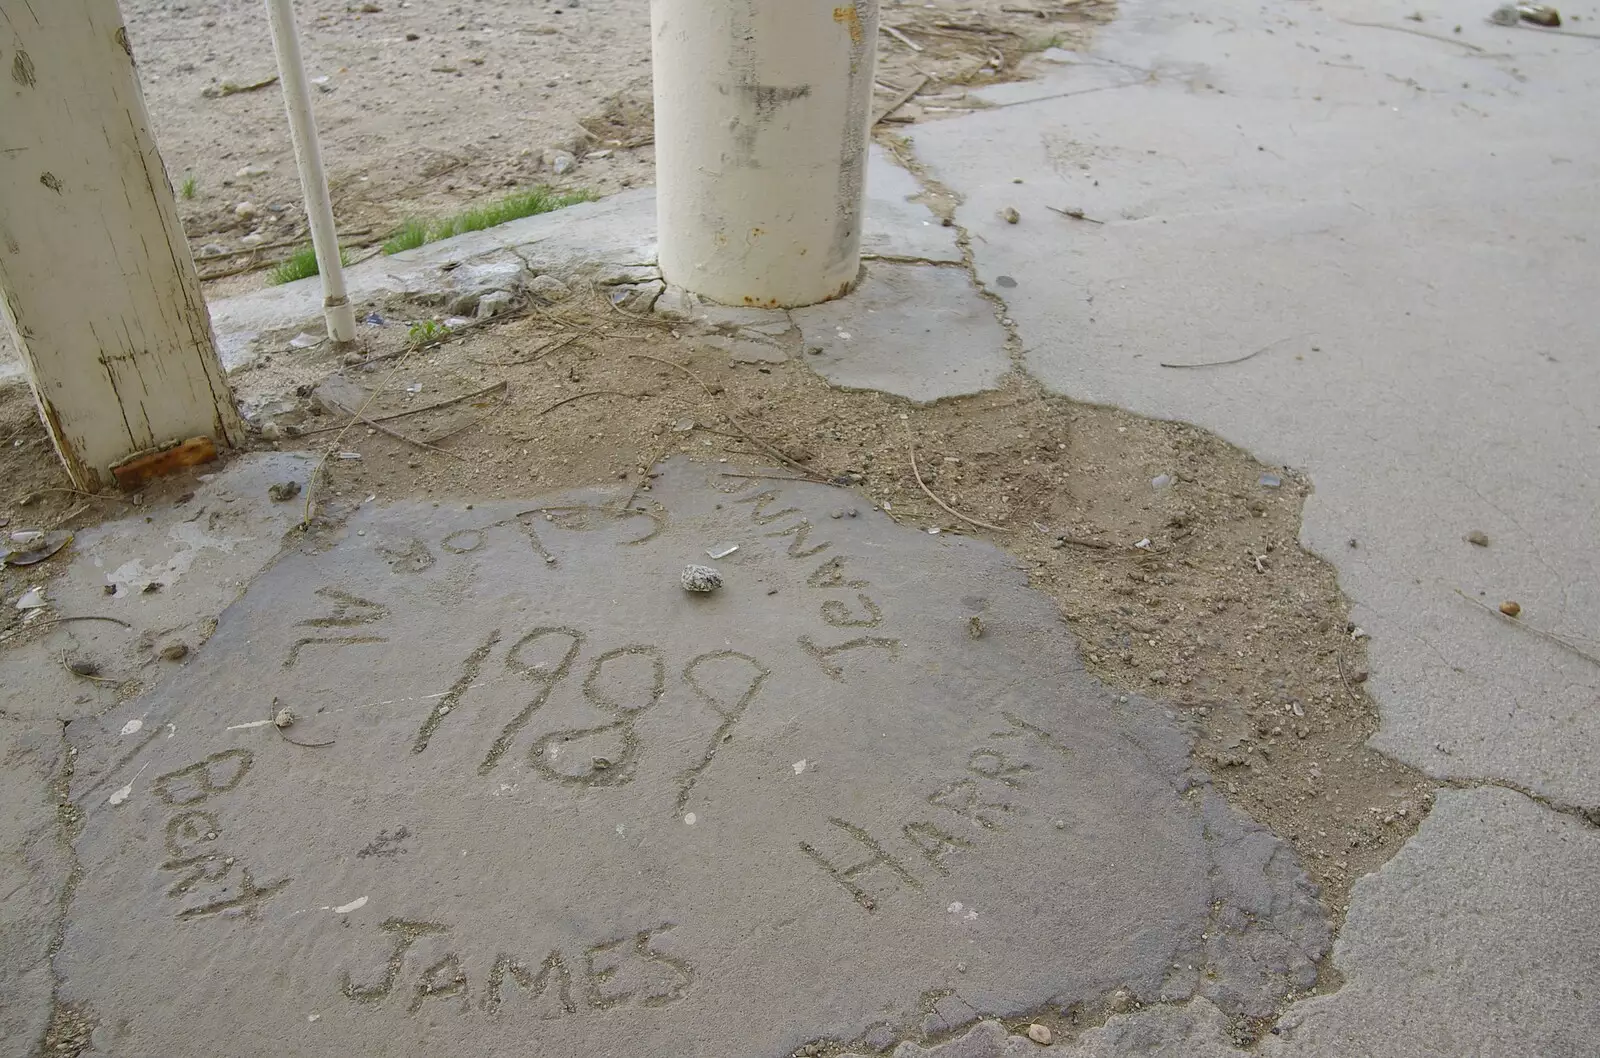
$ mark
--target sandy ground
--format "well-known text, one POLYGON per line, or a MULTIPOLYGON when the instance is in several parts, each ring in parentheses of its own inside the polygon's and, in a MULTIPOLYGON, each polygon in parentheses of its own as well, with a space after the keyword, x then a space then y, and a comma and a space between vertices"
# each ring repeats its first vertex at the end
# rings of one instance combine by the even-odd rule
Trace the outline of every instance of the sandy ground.
MULTIPOLYGON (((1296 542, 1309 483, 1194 428, 1052 397, 1018 373, 995 392, 921 405, 892 396, 834 388, 805 365, 803 351, 783 364, 736 363, 692 328, 625 312, 587 291, 414 349, 402 320, 430 317, 437 307, 396 301, 359 307, 385 315, 389 325, 363 328, 363 360, 324 350, 267 356, 232 376, 238 395, 258 423, 272 422, 289 436, 259 446, 330 453, 316 487, 295 497, 317 527, 368 498, 510 498, 625 479, 647 496, 650 468, 675 453, 725 465, 730 473, 761 465, 838 483, 840 511, 876 507, 921 530, 979 534, 1015 555, 1037 588, 1053 596, 1095 675, 1111 685, 1172 702, 1202 728, 1195 754, 1234 803, 1293 842, 1336 918, 1353 881, 1389 859, 1426 813, 1432 789, 1414 772, 1366 748, 1377 714, 1365 690, 1366 652, 1330 566, 1296 542), (320 407, 315 389, 331 376, 345 407, 364 407, 370 426, 320 407), (968 519, 937 507, 924 485, 968 519)), ((0 513, 18 526, 79 525, 127 510, 128 498, 92 499, 67 492, 23 389, 12 388, 0 408, 0 436, 15 438, 0 454, 0 513)), ((40 577, 33 571, 0 571, 0 594, 14 598, 40 577)), ((159 503, 194 487, 178 478, 134 499, 159 503)), ((16 612, 0 607, 0 641, 23 630, 16 612)), ((118 697, 142 690, 136 676, 118 697)))
MULTIPOLYGON (((356 249, 381 242, 404 217, 441 215, 506 189, 539 183, 609 192, 652 183, 653 153, 648 0, 480 0, 471 4, 302 0, 297 5, 308 74, 319 87, 315 104, 340 229, 356 249), (570 153, 577 167, 558 174, 554 168, 558 150, 570 153)), ((283 246, 240 255, 252 233, 268 246, 305 238, 304 209, 278 85, 220 95, 219 91, 266 82, 277 73, 265 11, 259 0, 177 3, 166 0, 123 0, 160 149, 203 275, 228 279, 207 289, 213 298, 260 284, 255 267, 288 251, 283 246), (193 197, 182 198, 185 181, 192 178, 193 197)), ((1016 77, 1026 55, 1080 38, 1112 9, 1096 0, 891 2, 883 4, 883 22, 904 36, 880 35, 879 108, 927 76, 919 98, 894 116, 899 121, 929 120, 971 108, 967 88, 1016 77)))

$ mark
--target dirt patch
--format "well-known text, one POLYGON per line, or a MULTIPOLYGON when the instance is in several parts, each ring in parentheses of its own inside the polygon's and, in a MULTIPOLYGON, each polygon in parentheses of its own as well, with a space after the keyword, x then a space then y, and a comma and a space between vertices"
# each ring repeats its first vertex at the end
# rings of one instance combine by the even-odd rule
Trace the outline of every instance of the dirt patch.
MULTIPOLYGON (((511 0, 481 0, 470 5, 302 0, 296 10, 343 244, 358 251, 380 244, 407 217, 436 218, 510 189, 538 184, 611 193, 654 181, 648 0, 567 0, 534 4, 511 0)), ((261 286, 261 269, 308 238, 279 84, 221 94, 224 85, 247 86, 267 81, 277 72, 263 5, 237 0, 174 4, 161 0, 127 0, 123 5, 157 139, 191 243, 212 298, 261 286)), ((879 112, 925 76, 922 95, 892 116, 903 123, 971 109, 968 87, 1021 77, 1024 56, 1050 46, 1078 42, 1113 10, 1104 1, 1006 3, 1001 0, 938 0, 934 3, 885 3, 882 21, 904 37, 880 34, 879 112)))
MULTIPOLYGON (((351 383, 376 394, 365 414, 419 442, 412 445, 368 425, 328 430, 349 421, 308 409, 298 429, 323 431, 303 438, 361 458, 331 458, 315 499, 333 511, 371 496, 499 497, 611 481, 630 481, 646 496, 648 467, 673 453, 726 462, 729 474, 782 465, 775 452, 840 483, 840 509, 869 504, 918 529, 980 534, 1018 557, 1037 587, 1056 598, 1094 673, 1113 686, 1171 701, 1202 726, 1196 754, 1232 801, 1294 842, 1337 914, 1353 880, 1384 862, 1413 830, 1427 810, 1432 783, 1364 745, 1376 727, 1376 709, 1364 690, 1366 651, 1329 565, 1298 547, 1297 536, 1309 484, 1288 469, 1269 467, 1197 428, 1074 403, 1013 375, 999 392, 927 405, 832 387, 800 363, 738 364, 689 329, 624 315, 594 295, 453 339, 436 348, 403 356, 407 327, 393 323, 367 343, 374 362, 347 370, 351 383), (926 496, 911 468, 913 445, 923 483, 954 510, 1010 531, 985 531, 947 513, 926 496), (465 394, 444 408, 384 421, 465 394)), ((243 396, 307 387, 341 364, 332 354, 281 358, 235 378, 243 396)))

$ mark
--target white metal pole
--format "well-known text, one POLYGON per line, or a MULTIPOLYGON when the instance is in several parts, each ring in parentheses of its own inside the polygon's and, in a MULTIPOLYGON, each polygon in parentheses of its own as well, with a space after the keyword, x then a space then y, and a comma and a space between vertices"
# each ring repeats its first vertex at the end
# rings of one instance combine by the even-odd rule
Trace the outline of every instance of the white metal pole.
POLYGON ((857 277, 878 19, 879 0, 652 0, 658 213, 661 269, 669 281, 724 304, 793 307, 843 295, 857 277))
POLYGON ((325 313, 330 336, 338 344, 355 340, 354 313, 347 294, 334 219, 291 0, 266 0, 307 215, 325 294, 325 313))

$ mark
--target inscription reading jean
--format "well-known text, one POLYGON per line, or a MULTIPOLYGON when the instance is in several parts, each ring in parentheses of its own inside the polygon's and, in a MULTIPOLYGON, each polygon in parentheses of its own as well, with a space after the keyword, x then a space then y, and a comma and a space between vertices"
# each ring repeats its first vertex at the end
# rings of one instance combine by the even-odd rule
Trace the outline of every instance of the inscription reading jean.
POLYGON ((68 730, 78 753, 72 796, 86 817, 75 847, 83 868, 57 961, 60 1000, 98 1020, 109 1053, 209 1056, 512 1054, 775 1058, 823 1038, 860 1047, 947 1030, 978 1017, 1088 1000, 1121 986, 1148 1000, 1205 994, 1229 1010, 1258 1013, 1313 979, 1327 927, 1287 847, 1222 804, 1187 763, 1188 733, 1155 705, 1119 700, 1086 676, 1055 613, 1001 553, 972 541, 899 527, 883 514, 838 517, 842 493, 819 485, 735 478, 673 463, 630 510, 626 493, 574 494, 534 503, 364 510, 332 548, 285 555, 225 613, 208 645, 158 692, 68 730), (720 593, 695 597, 678 588, 678 572, 709 545, 732 541, 720 593), (296 712, 296 745, 263 720, 274 699, 296 712), (121 737, 130 716, 158 738, 121 737))

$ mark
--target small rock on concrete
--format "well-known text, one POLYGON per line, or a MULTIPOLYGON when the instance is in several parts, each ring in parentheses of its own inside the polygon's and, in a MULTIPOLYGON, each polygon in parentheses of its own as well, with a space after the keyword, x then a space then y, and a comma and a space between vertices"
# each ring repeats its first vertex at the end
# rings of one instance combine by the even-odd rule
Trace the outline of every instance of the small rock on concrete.
POLYGON ((268 490, 269 498, 274 502, 286 502, 294 498, 302 489, 296 480, 272 484, 268 490))
POLYGON ((1014 225, 1020 222, 1020 214, 1014 207, 1006 207, 1001 214, 1002 218, 1006 223, 1014 225))
POLYGON ((189 654, 189 647, 183 642, 174 642, 163 648, 160 656, 167 661, 180 661, 189 654))
POLYGON ((684 589, 691 592, 706 593, 713 592, 722 586, 723 582, 720 572, 714 568, 700 565, 691 564, 683 571, 681 582, 684 589))
POLYGON ((527 287, 530 294, 537 298, 546 302, 552 302, 565 299, 570 295, 570 291, 566 284, 554 276, 550 275, 539 275, 528 282, 527 287))
POLYGON ((479 298, 476 315, 480 319, 488 319, 499 315, 508 310, 513 301, 513 295, 506 291, 492 291, 479 298))
POLYGON ((665 284, 659 280, 645 283, 619 285, 611 287, 608 292, 608 298, 612 304, 623 311, 635 314, 647 314, 651 312, 657 300, 665 290, 665 284))
POLYGON ((1482 547, 1488 547, 1491 542, 1487 534, 1481 530, 1473 530, 1465 535, 1465 541, 1475 546, 1482 547))
POLYGON ((1052 1043, 1053 1034, 1047 1026, 1037 1023, 1028 1025, 1027 1035, 1030 1040, 1042 1046, 1048 1046, 1052 1043))

